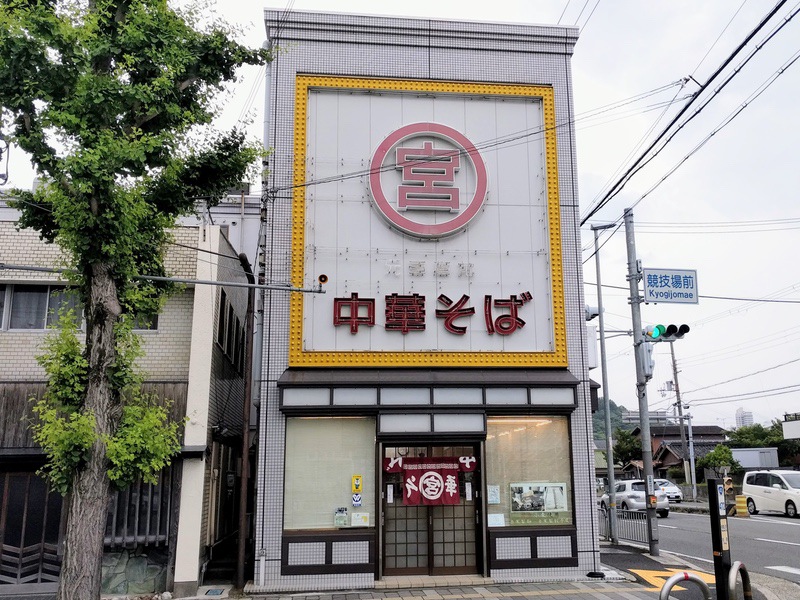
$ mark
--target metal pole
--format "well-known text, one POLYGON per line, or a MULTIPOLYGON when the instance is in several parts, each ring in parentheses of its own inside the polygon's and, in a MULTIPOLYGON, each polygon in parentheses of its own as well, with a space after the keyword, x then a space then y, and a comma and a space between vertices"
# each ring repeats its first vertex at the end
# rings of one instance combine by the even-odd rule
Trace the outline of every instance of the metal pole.
POLYGON ((608 384, 607 362, 602 294, 600 261, 599 257, 598 230, 607 229, 615 226, 613 223, 608 225, 596 226, 591 227, 594 233, 594 246, 596 269, 597 293, 600 340, 602 386, 605 415, 606 450, 607 475, 609 490, 609 535, 613 544, 618 544, 617 529, 616 499, 614 466, 613 439, 611 425, 609 389, 608 384))
MULTIPOLYGON (((253 357, 255 288, 251 286, 248 290, 245 324, 246 330, 245 341, 244 380, 244 392, 242 412, 243 421, 242 426, 241 465, 239 510, 239 534, 237 548, 237 560, 236 585, 238 589, 243 589, 245 585, 245 570, 247 543, 249 536, 249 523, 247 510, 249 494, 249 485, 250 417, 252 402, 253 357)), ((240 253, 239 259, 246 273, 249 284, 255 283, 255 278, 251 266, 245 253, 240 253)))
POLYGON ((672 362, 673 378, 676 396, 676 403, 679 419, 681 441, 684 460, 684 469, 685 479, 688 483, 691 480, 688 471, 686 457, 688 457, 688 452, 685 428, 683 417, 683 408, 681 400, 678 378, 678 372, 674 349, 674 341, 669 341, 672 362))
POLYGON ((696 466, 695 468, 695 457, 693 441, 692 428, 691 414, 687 413, 688 426, 689 451, 691 474, 691 478, 693 501, 697 502, 696 466))
POLYGON ((639 409, 643 467, 646 485, 647 503, 646 515, 648 531, 649 552, 653 556, 659 556, 658 533, 658 527, 655 504, 650 501, 654 494, 652 444, 650 432, 649 412, 642 354, 640 350, 641 344, 647 343, 644 339, 641 321, 640 305, 643 300, 639 292, 639 282, 641 278, 641 266, 636 257, 635 242, 633 224, 633 214, 631 209, 625 209, 624 214, 628 264, 628 275, 634 344, 634 354, 636 370, 636 384, 639 409))

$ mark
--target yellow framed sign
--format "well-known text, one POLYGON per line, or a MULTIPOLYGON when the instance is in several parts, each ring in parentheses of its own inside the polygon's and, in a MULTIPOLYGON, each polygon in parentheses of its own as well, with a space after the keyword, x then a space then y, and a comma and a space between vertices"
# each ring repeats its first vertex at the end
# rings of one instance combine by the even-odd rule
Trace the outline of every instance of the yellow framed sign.
POLYGON ((292 284, 303 287, 326 279, 325 294, 291 294, 289 366, 342 367, 561 367, 567 365, 554 100, 552 87, 410 80, 370 79, 301 75, 296 76, 294 184, 292 218, 292 284))

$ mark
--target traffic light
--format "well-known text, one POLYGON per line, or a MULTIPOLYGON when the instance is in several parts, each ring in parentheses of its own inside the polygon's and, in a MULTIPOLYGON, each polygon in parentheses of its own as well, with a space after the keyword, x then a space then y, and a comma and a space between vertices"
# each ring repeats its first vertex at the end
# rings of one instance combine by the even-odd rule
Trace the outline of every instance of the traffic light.
POLYGON ((723 480, 724 491, 727 495, 728 494, 733 492, 733 481, 731 477, 725 477, 723 480))
POLYGON ((660 324, 649 325, 643 329, 643 333, 647 341, 659 342, 662 341, 672 341, 683 338, 685 334, 690 331, 690 327, 686 324, 670 324, 666 325, 660 324))

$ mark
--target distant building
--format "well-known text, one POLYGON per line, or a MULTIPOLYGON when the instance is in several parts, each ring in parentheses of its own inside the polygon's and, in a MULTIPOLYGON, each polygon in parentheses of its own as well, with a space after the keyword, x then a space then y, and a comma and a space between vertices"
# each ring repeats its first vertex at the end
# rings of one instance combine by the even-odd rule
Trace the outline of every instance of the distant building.
MULTIPOLYGON (((650 425, 657 424, 677 424, 675 416, 669 415, 667 411, 648 411, 650 425)), ((622 414, 622 422, 626 424, 640 425, 640 415, 639 411, 629 411, 622 414)))
POLYGON ((746 411, 741 407, 737 409, 735 416, 736 427, 739 428, 740 427, 753 425, 754 421, 752 412, 746 411))
MULTIPOLYGON (((654 474, 659 477, 667 477, 669 468, 676 467, 682 467, 684 462, 690 459, 688 445, 684 448, 680 434, 680 425, 666 425, 661 427, 651 427, 651 435, 653 458, 654 474)), ((715 425, 699 425, 692 427, 693 446, 695 460, 698 460, 713 450, 717 445, 726 441, 725 430, 715 425)), ((640 436, 640 430, 637 426, 632 432, 634 436, 640 436)), ((626 466, 626 472, 630 470, 626 466)))

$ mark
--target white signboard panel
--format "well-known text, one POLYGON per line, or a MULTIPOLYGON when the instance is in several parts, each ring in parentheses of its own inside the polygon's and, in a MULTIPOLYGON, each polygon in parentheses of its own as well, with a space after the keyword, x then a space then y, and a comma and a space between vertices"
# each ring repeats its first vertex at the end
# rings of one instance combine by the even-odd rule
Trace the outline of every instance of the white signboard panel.
MULTIPOLYGON (((328 277, 324 295, 306 294, 302 300, 302 352, 331 353, 554 353, 557 345, 553 296, 553 274, 543 102, 541 98, 461 93, 422 93, 309 87, 306 112, 303 253, 303 282, 315 282, 322 273, 328 277)), ((561 294, 560 261, 557 289, 561 294)))
POLYGON ((643 268, 644 297, 645 303, 674 303, 697 304, 699 300, 697 285, 697 270, 665 269, 655 269, 643 268))

